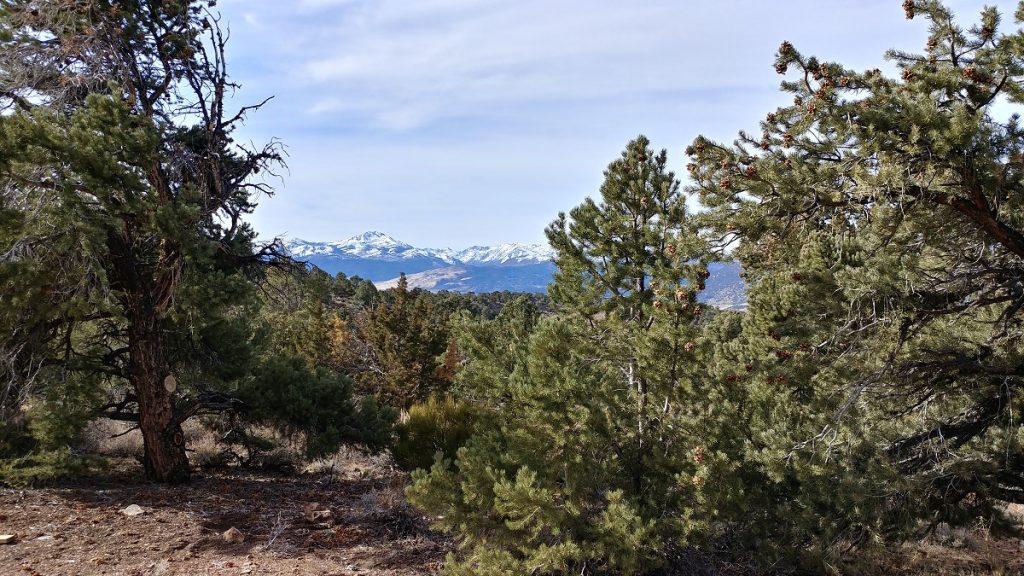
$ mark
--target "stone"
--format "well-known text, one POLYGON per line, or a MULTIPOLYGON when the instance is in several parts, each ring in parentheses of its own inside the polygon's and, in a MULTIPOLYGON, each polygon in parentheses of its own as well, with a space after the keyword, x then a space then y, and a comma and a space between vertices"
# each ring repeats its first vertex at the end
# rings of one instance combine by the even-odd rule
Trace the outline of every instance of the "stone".
POLYGON ((303 508, 303 515, 306 520, 313 523, 333 523, 333 514, 330 510, 325 508, 318 504, 312 503, 306 503, 303 508))
POLYGON ((313 512, 311 520, 312 522, 321 523, 333 524, 333 515, 332 511, 328 510, 318 510, 313 512))
POLYGON ((223 533, 223 537, 226 542, 234 544, 243 542, 245 538, 244 534, 240 530, 235 527, 232 527, 223 533))
POLYGON ((0 545, 6 545, 15 543, 16 539, 16 535, 4 534, 0 534, 0 545))
POLYGON ((151 572, 152 576, 163 576, 170 573, 171 567, 169 562, 165 559, 163 559, 153 565, 151 572))
POLYGON ((132 517, 142 515, 147 511, 140 506, 135 504, 132 504, 121 510, 121 513, 126 516, 132 517))
POLYGON ((314 503, 308 503, 303 505, 303 514, 304 518, 308 521, 313 521, 313 513, 319 509, 318 505, 314 503))

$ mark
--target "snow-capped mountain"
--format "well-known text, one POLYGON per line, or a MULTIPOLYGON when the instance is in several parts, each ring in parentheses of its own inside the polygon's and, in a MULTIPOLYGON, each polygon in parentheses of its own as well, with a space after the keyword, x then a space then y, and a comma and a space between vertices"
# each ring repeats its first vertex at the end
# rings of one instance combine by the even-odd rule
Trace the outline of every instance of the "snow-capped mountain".
POLYGON ((505 243, 494 247, 474 246, 455 253, 455 257, 460 263, 477 266, 500 265, 510 265, 535 264, 549 262, 554 258, 555 253, 550 247, 542 245, 530 245, 515 243, 505 243))
MULTIPOLYGON (((540 293, 545 291, 555 271, 554 252, 549 246, 508 243, 492 247, 475 246, 462 250, 419 248, 397 240, 380 232, 370 231, 343 241, 327 242, 313 242, 297 239, 288 240, 285 245, 291 255, 333 275, 339 272, 373 281, 381 290, 396 285, 399 275, 405 273, 410 287, 436 291, 479 292, 504 291, 540 293)), ((739 275, 739 265, 730 263, 715 263, 709 266, 711 274, 701 300, 720 308, 746 308, 745 286, 739 275)))
MULTIPOLYGON (((292 256, 316 266, 331 274, 342 272, 350 276, 358 276, 376 282, 383 282, 397 278, 401 272, 409 275, 442 268, 456 267, 472 269, 498 267, 536 267, 537 271, 521 269, 514 273, 509 273, 508 288, 497 289, 543 291, 544 281, 538 290, 534 280, 527 287, 516 283, 514 276, 529 276, 535 278, 540 274, 548 279, 553 270, 551 249, 546 246, 508 243, 493 247, 475 246, 463 250, 418 248, 377 231, 370 231, 342 241, 316 242, 293 239, 284 244, 292 256)), ((502 276, 491 271, 488 286, 503 284, 496 276, 502 276)))
POLYGON ((391 261, 418 258, 438 258, 446 261, 451 260, 450 250, 441 250, 421 249, 395 239, 381 232, 369 231, 343 241, 325 242, 311 242, 296 238, 286 242, 286 246, 291 254, 297 258, 312 257, 368 258, 391 261))

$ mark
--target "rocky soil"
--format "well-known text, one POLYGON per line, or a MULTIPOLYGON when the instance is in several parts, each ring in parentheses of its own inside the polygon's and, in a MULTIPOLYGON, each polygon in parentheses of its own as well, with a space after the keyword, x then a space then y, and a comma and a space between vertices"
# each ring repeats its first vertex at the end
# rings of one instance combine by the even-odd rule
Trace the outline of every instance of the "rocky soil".
POLYGON ((88 482, 78 486, 25 490, 0 489, 0 534, 14 534, 14 543, 0 546, 0 574, 34 576, 133 575, 345 575, 354 574, 407 575, 436 573, 451 543, 426 528, 425 524, 405 502, 401 490, 407 478, 399 472, 350 466, 345 470, 291 477, 233 472, 203 474, 187 486, 169 487, 135 482, 88 482))

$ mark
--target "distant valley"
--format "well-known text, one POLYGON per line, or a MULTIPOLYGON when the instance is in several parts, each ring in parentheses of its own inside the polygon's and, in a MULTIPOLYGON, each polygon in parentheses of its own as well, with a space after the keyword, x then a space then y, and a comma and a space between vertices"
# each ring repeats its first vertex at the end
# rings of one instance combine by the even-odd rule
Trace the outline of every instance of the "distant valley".
MULTIPOLYGON (((393 287, 402 273, 406 274, 409 287, 433 291, 480 292, 504 291, 538 293, 545 292, 555 270, 553 262, 554 252, 548 246, 509 243, 491 247, 475 246, 463 250, 418 248, 380 232, 370 231, 342 241, 314 242, 297 239, 288 240, 285 244, 291 256, 334 275, 340 272, 348 276, 358 276, 374 282, 381 289, 393 287)), ((738 264, 716 263, 709 266, 711 274, 701 300, 720 308, 742 309, 746 307, 746 295, 738 264)))

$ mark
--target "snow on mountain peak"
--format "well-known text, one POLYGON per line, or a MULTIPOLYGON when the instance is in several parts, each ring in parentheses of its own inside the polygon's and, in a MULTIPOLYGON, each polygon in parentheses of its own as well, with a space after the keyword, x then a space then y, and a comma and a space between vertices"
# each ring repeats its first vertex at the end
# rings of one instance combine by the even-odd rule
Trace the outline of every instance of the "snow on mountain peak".
POLYGON ((374 231, 368 231, 348 239, 340 243, 342 245, 371 245, 381 247, 387 246, 392 247, 412 247, 409 245, 399 241, 382 232, 374 231))
POLYGON ((456 258, 464 263, 474 265, 493 265, 527 263, 537 263, 549 261, 554 257, 554 251, 546 245, 530 245, 515 243, 505 243, 492 247, 478 246, 470 247, 455 254, 456 258))
POLYGON ((286 242, 286 247, 293 256, 299 258, 318 256, 346 258, 360 258, 390 260, 401 260, 424 257, 435 258, 450 264, 462 264, 476 266, 489 266, 531 264, 547 262, 551 260, 554 254, 553 250, 543 245, 531 245, 515 243, 507 243, 492 247, 476 246, 462 250, 418 248, 397 240, 386 234, 376 231, 368 231, 343 241, 327 242, 311 242, 296 238, 286 242))

